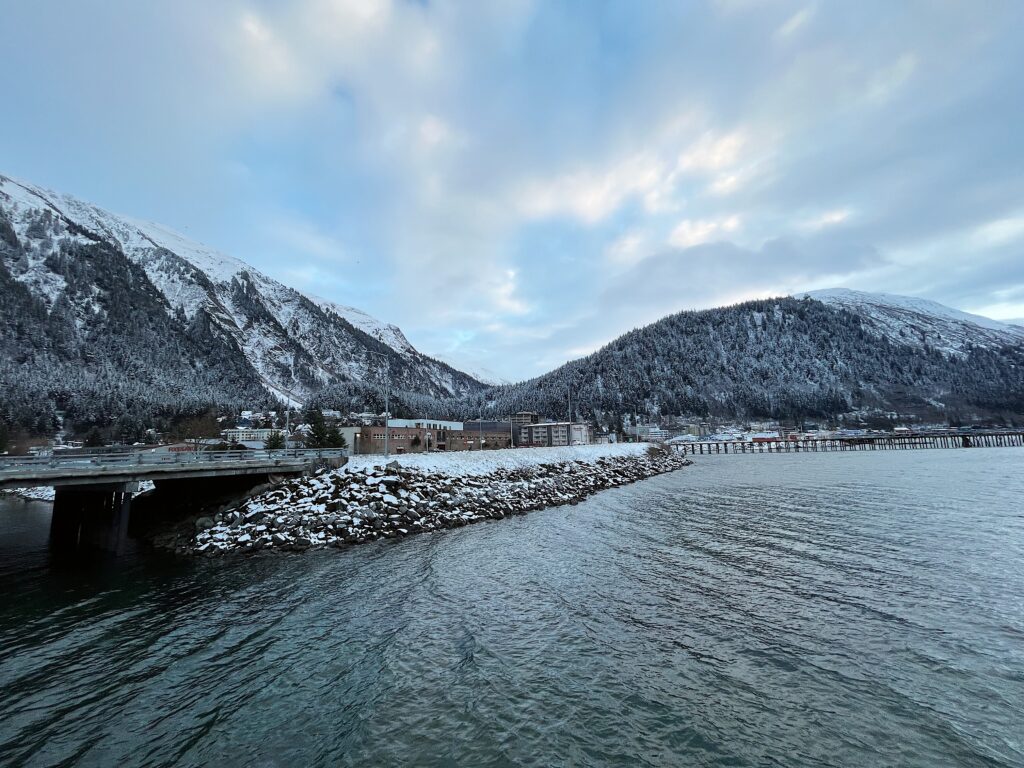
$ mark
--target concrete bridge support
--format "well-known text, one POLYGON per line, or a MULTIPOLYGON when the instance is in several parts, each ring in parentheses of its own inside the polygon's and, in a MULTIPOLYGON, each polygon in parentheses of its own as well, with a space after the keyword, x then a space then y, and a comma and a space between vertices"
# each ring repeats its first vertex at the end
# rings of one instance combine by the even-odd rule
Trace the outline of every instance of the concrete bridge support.
POLYGON ((138 489, 138 483, 123 483, 60 486, 55 489, 50 535, 51 547, 64 552, 91 549, 98 549, 117 554, 122 553, 126 539, 133 495, 138 489))

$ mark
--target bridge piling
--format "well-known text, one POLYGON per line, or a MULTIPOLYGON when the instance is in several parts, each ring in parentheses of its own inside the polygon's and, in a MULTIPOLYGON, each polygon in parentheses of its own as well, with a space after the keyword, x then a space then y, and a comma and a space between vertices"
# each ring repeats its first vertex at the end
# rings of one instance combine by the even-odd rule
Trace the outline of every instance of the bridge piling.
POLYGON ((83 549, 99 549, 115 554, 121 554, 126 540, 132 497, 139 487, 135 482, 106 485, 63 486, 56 488, 51 521, 50 537, 51 545, 55 550, 72 551, 83 549))

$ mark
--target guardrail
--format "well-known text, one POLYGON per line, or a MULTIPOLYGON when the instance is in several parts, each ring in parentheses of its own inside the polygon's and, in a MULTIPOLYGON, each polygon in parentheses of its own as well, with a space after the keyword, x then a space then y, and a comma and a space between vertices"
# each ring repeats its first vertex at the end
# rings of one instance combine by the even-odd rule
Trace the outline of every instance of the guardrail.
POLYGON ((274 450, 210 451, 178 451, 174 452, 153 450, 124 453, 63 453, 58 455, 36 456, 0 456, 0 472, 7 474, 21 470, 92 468, 146 466, 230 464, 257 464, 277 462, 290 459, 305 461, 346 457, 349 452, 345 449, 293 449, 274 450))

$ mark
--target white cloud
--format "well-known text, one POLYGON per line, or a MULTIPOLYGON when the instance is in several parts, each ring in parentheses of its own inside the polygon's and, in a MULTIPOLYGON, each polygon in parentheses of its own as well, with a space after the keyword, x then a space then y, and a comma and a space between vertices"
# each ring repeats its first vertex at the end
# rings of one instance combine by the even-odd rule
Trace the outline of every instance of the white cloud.
POLYGON ((910 79, 918 68, 918 59, 913 53, 905 53, 897 58, 893 63, 873 75, 866 86, 866 97, 868 101, 879 103, 888 102, 910 79))
POLYGON ((848 220, 852 214, 851 210, 847 208, 841 208, 826 211, 817 216, 811 218, 804 221, 800 224, 800 228, 809 231, 816 231, 840 224, 848 220))
POLYGON ((428 148, 432 148, 442 144, 451 138, 451 131, 447 123, 442 119, 435 115, 427 115, 420 121, 418 130, 419 138, 422 144, 428 148))
MULTIPOLYGON (((714 279, 759 289, 780 282, 738 280, 725 241, 761 242, 797 234, 824 241, 814 252, 830 259, 855 216, 858 239, 878 247, 891 274, 875 276, 856 263, 865 287, 918 285, 926 273, 979 270, 1024 235, 1012 138, 1019 116, 1007 103, 1020 59, 1010 33, 1020 11, 938 4, 924 26, 910 15, 877 13, 810 0, 719 0, 709 11, 643 3, 629 10, 645 25, 691 24, 702 44, 682 47, 672 35, 634 41, 631 29, 602 28, 602 16, 586 4, 409 2, 405 0, 320 0, 78 4, 36 0, 11 9, 12 23, 0 26, 0 53, 13 73, 10 103, 32 105, 4 117, 3 144, 24 175, 130 210, 214 234, 222 247, 270 272, 287 268, 304 288, 349 275, 333 266, 361 259, 358 289, 332 296, 402 325, 416 342, 470 326, 480 347, 511 353, 503 374, 636 325, 637 302, 623 290, 623 315, 597 333, 578 318, 629 271, 652 270, 667 248, 706 244, 698 284, 708 302, 721 296, 706 288, 714 279), (537 233, 554 240, 552 264, 537 264, 537 233), (564 270, 573 269, 571 298, 540 287, 566 281, 564 270), (267 210, 303 211, 296 219, 261 220, 267 210), (959 189, 957 214, 950 217, 949 188, 959 189), (975 213, 984 199, 1010 207, 975 213), (143 206, 115 189, 147 193, 143 206), (52 67, 24 67, 34 59, 54 62, 52 67)), ((800 259, 773 254, 766 266, 782 271, 800 259)), ((794 286, 821 273, 792 268, 787 274, 794 286)), ((676 282, 657 311, 675 309, 680 299, 676 282)), ((687 280, 695 266, 691 262, 674 275, 687 280)))
POLYGON ((740 217, 734 214, 726 217, 694 220, 690 219, 683 220, 674 228, 669 237, 670 244, 680 248, 689 248, 712 240, 737 231, 741 225, 740 217))
POLYGON ((343 283, 336 272, 326 270, 314 264, 307 263, 303 264, 299 263, 277 271, 279 278, 289 285, 309 290, 322 290, 327 287, 336 287, 343 283))
POLYGON ((738 130, 727 134, 706 133, 679 155, 677 169, 684 172, 715 172, 734 166, 737 162, 746 142, 745 138, 738 130))
POLYGON ((811 21, 817 10, 817 6, 812 4, 805 7, 795 13, 791 16, 776 30, 775 37, 779 40, 785 40, 793 37, 811 21))
POLYGON ((658 214, 678 211, 684 205, 686 192, 680 189, 688 177, 715 176, 707 190, 716 195, 724 195, 735 191, 743 180, 753 174, 753 167, 737 168, 750 144, 744 130, 727 132, 706 130, 693 138, 694 129, 700 121, 692 111, 673 116, 651 130, 644 151, 624 153, 620 158, 602 167, 585 167, 546 178, 532 179, 520 187, 517 193, 517 209, 530 218, 542 218, 560 214, 573 216, 591 224, 602 221, 614 213, 629 199, 640 197, 648 214, 658 214))
POLYGON ((610 243, 605 250, 605 259, 609 264, 619 266, 630 266, 642 260, 648 255, 649 242, 647 236, 639 231, 631 231, 622 235, 610 243))
POLYGON ((988 222, 974 230, 972 240, 983 247, 992 247, 1015 241, 1024 237, 1024 214, 1021 214, 988 222))
POLYGON ((491 285, 491 299, 499 311, 506 314, 521 315, 527 313, 530 309, 528 304, 516 295, 518 284, 516 270, 507 269, 502 276, 491 285))
POLYGON ((731 194, 739 189, 743 176, 739 173, 727 173, 719 176, 709 185, 708 190, 712 195, 721 196, 731 194))
POLYGON ((336 238, 319 230, 315 224, 302 218, 281 216, 271 220, 266 229, 269 238, 290 251, 296 251, 303 255, 313 257, 319 260, 336 263, 348 261, 349 255, 344 245, 336 238))
POLYGON ((966 307, 965 311, 1004 322, 1016 325, 1024 326, 1024 303, 1018 302, 998 302, 976 307, 966 307))
POLYGON ((573 215, 589 223, 597 223, 615 211, 628 197, 654 191, 664 178, 665 168, 657 158, 649 154, 638 154, 629 157, 617 164, 604 170, 582 169, 550 179, 529 182, 519 193, 519 208, 526 216, 538 218, 561 214, 573 215))

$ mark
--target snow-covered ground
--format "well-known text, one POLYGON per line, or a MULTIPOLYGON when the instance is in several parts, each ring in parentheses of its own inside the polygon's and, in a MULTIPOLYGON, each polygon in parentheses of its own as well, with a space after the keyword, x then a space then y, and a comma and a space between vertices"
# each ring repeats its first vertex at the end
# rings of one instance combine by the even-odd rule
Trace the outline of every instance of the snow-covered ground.
POLYGON ((387 459, 380 455, 357 455, 350 458, 346 468, 362 470, 368 467, 380 467, 395 460, 404 467, 415 468, 452 476, 474 476, 485 475, 500 469, 517 469, 552 463, 577 461, 592 463, 603 457, 623 457, 642 454, 651 446, 647 443, 605 444, 565 447, 543 448, 529 448, 477 451, 440 452, 394 455, 387 459))

